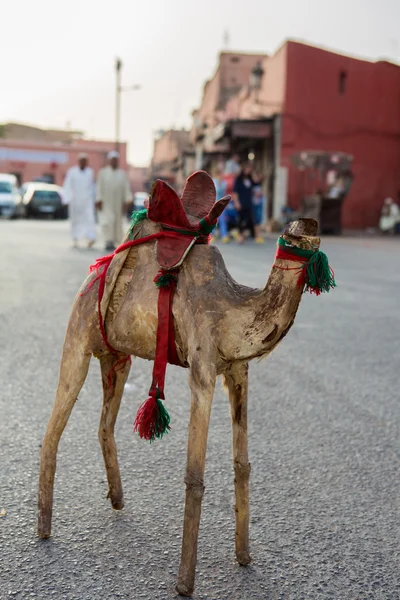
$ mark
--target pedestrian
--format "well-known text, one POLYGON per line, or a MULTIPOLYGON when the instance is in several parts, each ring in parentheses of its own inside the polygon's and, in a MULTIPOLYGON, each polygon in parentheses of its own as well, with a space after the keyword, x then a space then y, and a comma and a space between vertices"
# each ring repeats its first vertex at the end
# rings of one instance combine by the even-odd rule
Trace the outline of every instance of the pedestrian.
POLYGON ((382 233, 394 234, 396 231, 396 227, 400 220, 400 211, 399 206, 395 203, 391 197, 385 199, 382 209, 379 223, 379 227, 382 233))
POLYGON ((253 205, 252 200, 255 183, 252 177, 252 169, 250 163, 245 163, 242 167, 240 172, 235 181, 233 192, 235 206, 238 212, 238 225, 239 229, 238 242, 243 244, 244 238, 243 234, 247 229, 250 233, 250 235, 254 240, 255 236, 253 213, 253 205))
MULTIPOLYGON (((400 219, 399 219, 395 227, 395 232, 396 234, 400 234, 400 219)), ((397 198, 397 203, 396 203, 399 208, 399 212, 400 210, 400 191, 398 191, 397 198)))
POLYGON ((92 247, 96 239, 96 227, 94 202, 95 198, 95 182, 93 169, 88 166, 88 156, 84 153, 80 153, 78 159, 78 165, 71 167, 68 171, 65 178, 63 188, 63 202, 69 206, 69 216, 71 223, 71 231, 74 247, 78 247, 78 241, 83 238, 86 238, 88 247, 92 247))
POLYGON ((128 204, 132 201, 132 193, 126 172, 119 168, 119 153, 115 151, 111 151, 107 156, 109 163, 106 167, 100 170, 97 181, 96 200, 96 206, 99 213, 99 219, 105 244, 105 250, 110 251, 114 250, 120 243, 123 237, 122 220, 124 214, 128 208, 128 204))
POLYGON ((229 175, 230 174, 237 176, 239 175, 241 169, 240 166, 240 160, 239 155, 236 154, 226 161, 225 168, 225 173, 229 175))
POLYGON ((252 199, 253 215, 254 226, 255 232, 255 242, 259 244, 266 243, 261 233, 261 227, 263 219, 263 213, 265 201, 262 185, 263 178, 261 174, 254 174, 254 183, 252 199))
MULTIPOLYGON (((215 176, 213 180, 216 190, 216 199, 218 200, 226 196, 227 190, 227 184, 224 178, 224 174, 223 173, 224 169, 224 165, 217 165, 215 172, 215 176)), ((221 238, 222 243, 228 243, 230 240, 228 233, 228 225, 226 213, 226 209, 218 219, 218 227, 221 238)))

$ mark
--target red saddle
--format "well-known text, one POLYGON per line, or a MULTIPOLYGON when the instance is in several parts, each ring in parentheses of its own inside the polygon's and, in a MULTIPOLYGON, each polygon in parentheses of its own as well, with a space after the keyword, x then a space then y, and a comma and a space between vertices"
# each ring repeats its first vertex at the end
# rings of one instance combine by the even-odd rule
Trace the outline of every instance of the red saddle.
POLYGON ((157 241, 157 262, 162 269, 174 269, 180 265, 195 242, 206 235, 205 229, 213 227, 232 197, 226 196, 216 202, 216 190, 212 179, 205 171, 199 171, 188 177, 181 199, 174 189, 162 180, 157 180, 153 187, 149 200, 149 204, 147 216, 151 221, 161 224, 163 228, 172 230, 178 233, 182 232, 182 236, 177 239, 161 239, 157 241))

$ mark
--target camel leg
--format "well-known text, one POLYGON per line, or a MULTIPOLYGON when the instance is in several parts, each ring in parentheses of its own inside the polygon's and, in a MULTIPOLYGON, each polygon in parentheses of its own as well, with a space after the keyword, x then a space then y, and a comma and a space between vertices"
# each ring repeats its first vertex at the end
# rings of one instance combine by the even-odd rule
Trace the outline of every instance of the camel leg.
POLYGON ((187 596, 191 595, 194 589, 195 571, 197 556, 197 544, 201 510, 201 505, 204 489, 203 481, 205 465, 206 449, 210 415, 216 377, 215 372, 205 363, 197 360, 196 364, 191 366, 189 380, 191 391, 191 405, 187 457, 186 478, 185 476, 186 492, 181 561, 176 589, 181 594, 187 596))
POLYGON ((40 457, 39 493, 38 500, 38 535, 42 538, 48 538, 51 533, 51 527, 54 479, 56 467, 56 456, 59 442, 79 393, 86 378, 89 366, 91 355, 78 346, 66 341, 63 352, 56 398, 42 445, 40 457))
POLYGON ((230 370, 225 376, 224 381, 228 389, 231 410, 232 426, 232 434, 235 493, 236 500, 235 509, 236 524, 235 545, 237 561, 242 565, 250 564, 251 558, 249 552, 249 488, 250 466, 248 459, 247 409, 248 383, 248 363, 233 364, 230 370))
POLYGON ((98 434, 100 445, 102 449, 107 476, 109 489, 108 496, 111 500, 112 507, 116 510, 120 510, 124 507, 123 493, 117 456, 117 450, 114 435, 114 428, 120 405, 125 385, 130 369, 130 361, 128 361, 119 369, 113 374, 111 387, 108 376, 113 366, 119 359, 111 355, 106 355, 100 359, 103 387, 103 406, 98 434))

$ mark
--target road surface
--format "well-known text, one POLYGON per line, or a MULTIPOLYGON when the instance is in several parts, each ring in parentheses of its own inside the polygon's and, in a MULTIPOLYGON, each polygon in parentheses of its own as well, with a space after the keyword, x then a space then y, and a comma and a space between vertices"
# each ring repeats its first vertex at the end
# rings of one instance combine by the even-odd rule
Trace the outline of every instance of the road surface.
MULTIPOLYGON (((214 400, 208 449, 195 598, 205 600, 387 600, 400 598, 399 479, 400 239, 324 239, 323 245, 337 274, 338 289, 319 298, 305 295, 293 329, 271 357, 251 366, 249 397, 249 443, 251 466, 251 567, 238 567, 234 558, 233 472, 231 463, 229 407, 219 383, 214 400)), ((189 396, 185 370, 168 367, 166 396, 174 430, 151 446, 132 433, 132 425, 139 403, 146 398, 152 364, 134 359, 116 429, 125 499, 125 510, 115 513, 106 499, 107 485, 96 432, 102 403, 98 361, 93 359, 89 374, 59 447, 52 539, 43 542, 36 537, 36 500, 40 446, 54 398, 65 327, 75 293, 99 250, 71 250, 67 223, 46 221, 0 221, 1 256, 0 313, 0 441, 0 598, 51 600, 168 600, 176 597, 174 589, 179 561, 182 524, 189 396)), ((262 286, 267 279, 274 253, 274 241, 262 246, 223 246, 222 251, 233 276, 245 285, 262 286)))

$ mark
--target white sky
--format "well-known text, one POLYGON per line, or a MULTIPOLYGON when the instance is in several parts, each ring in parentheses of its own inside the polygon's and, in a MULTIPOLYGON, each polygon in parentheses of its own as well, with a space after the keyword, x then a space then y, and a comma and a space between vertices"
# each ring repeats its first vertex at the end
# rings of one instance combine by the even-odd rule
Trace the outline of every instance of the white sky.
POLYGON ((122 94, 121 138, 129 142, 129 158, 135 164, 146 164, 151 155, 153 134, 156 130, 190 125, 190 111, 200 104, 203 82, 213 74, 225 29, 230 33, 230 50, 274 52, 285 38, 292 37, 355 55, 372 59, 385 58, 400 61, 400 0, 337 0, 333 3, 323 0, 242 0, 201 0, 115 0, 107 3, 96 0, 72 0, 61 2, 54 0, 14 0, 1 8, 0 63, 0 121, 20 121, 45 127, 65 127, 67 122, 74 128, 83 130, 87 136, 110 139, 114 134, 114 58, 119 55, 124 62, 123 85, 142 84, 142 90, 122 94))

